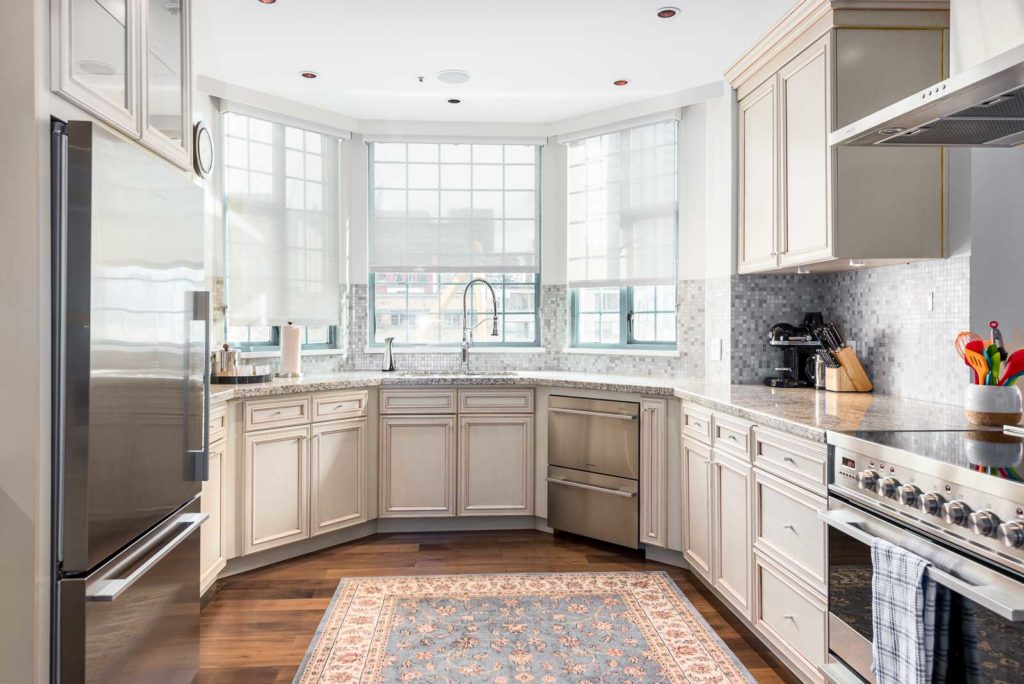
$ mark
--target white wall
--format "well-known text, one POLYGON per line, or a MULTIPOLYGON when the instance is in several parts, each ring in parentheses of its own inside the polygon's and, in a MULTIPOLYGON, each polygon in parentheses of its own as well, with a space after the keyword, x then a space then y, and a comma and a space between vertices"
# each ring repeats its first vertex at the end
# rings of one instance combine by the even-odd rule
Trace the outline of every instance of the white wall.
POLYGON ((7 357, 0 397, 0 527, 3 552, 0 556, 0 682, 24 683, 45 680, 47 659, 49 539, 49 372, 49 214, 48 111, 43 78, 47 64, 44 56, 47 3, 42 0, 5 3, 0 35, 3 57, 0 61, 0 121, 0 145, 5 161, 0 167, 0 297, 0 343, 7 357))

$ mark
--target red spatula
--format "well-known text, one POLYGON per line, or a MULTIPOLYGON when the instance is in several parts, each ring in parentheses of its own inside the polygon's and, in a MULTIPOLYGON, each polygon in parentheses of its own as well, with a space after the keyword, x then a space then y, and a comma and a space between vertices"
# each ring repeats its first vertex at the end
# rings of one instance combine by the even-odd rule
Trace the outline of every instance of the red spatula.
POLYGON ((1024 349, 1013 351, 1005 362, 1003 375, 998 384, 1005 385, 1011 382, 1018 376, 1024 373, 1024 349))

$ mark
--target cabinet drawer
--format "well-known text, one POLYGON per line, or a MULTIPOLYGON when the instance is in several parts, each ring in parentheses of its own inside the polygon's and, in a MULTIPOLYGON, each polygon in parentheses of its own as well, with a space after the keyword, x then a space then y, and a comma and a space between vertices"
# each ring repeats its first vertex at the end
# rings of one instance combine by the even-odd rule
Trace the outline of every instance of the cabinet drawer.
POLYGON ((740 419, 714 414, 712 422, 712 443, 714 447, 734 454, 750 462, 750 435, 753 424, 740 419))
POLYGON ((459 412, 483 414, 494 413, 532 413, 534 409, 534 394, 532 389, 496 389, 492 390, 473 389, 458 391, 459 412))
POLYGON ((246 402, 244 408, 244 430, 247 431, 270 428, 286 427, 308 423, 310 418, 310 398, 307 396, 246 402))
POLYGON ((822 495, 826 494, 826 475, 827 449, 826 444, 811 442, 758 427, 754 431, 754 464, 789 481, 809 489, 822 495))
POLYGON ((826 559, 827 525, 818 519, 818 512, 826 509, 826 500, 801 490, 772 475, 759 470, 755 473, 755 520, 754 543, 756 548, 773 557, 786 567, 791 569, 815 589, 824 595, 826 591, 826 559))
POLYGON ((366 415, 367 409, 368 392, 364 391, 348 392, 317 395, 312 396, 312 417, 314 422, 361 417, 366 415))
POLYGON ((440 414, 456 412, 456 391, 452 389, 383 389, 380 393, 380 400, 381 414, 440 414))
POLYGON ((826 619, 827 607, 825 601, 806 588, 794 577, 761 555, 755 553, 755 579, 756 585, 755 626, 765 637, 779 648, 811 679, 819 682, 823 679, 818 669, 826 661, 826 619))
POLYGON ((712 434, 712 421, 710 412, 690 404, 684 404, 682 410, 682 431, 684 435, 691 437, 704 443, 710 445, 712 434))
POLYGON ((209 442, 212 444, 225 437, 227 433, 227 407, 226 403, 220 403, 211 407, 209 417, 209 442))

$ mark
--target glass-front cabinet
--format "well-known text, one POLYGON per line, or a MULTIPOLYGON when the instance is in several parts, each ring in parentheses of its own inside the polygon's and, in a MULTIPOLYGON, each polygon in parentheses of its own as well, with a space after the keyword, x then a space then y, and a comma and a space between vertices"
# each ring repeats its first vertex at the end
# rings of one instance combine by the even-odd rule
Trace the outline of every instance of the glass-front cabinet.
POLYGON ((191 169, 191 78, 189 40, 189 0, 58 0, 59 11, 53 16, 54 28, 52 89, 107 124, 136 139, 184 169, 191 169))

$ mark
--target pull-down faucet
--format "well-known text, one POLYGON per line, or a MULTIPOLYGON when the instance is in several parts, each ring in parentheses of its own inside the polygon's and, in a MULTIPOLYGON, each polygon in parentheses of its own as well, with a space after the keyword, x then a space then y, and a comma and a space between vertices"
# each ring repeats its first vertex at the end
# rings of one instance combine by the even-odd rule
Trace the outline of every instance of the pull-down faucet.
POLYGON ((466 284, 463 295, 462 347, 462 370, 468 370, 469 356, 469 350, 474 345, 472 333, 475 328, 486 321, 486 318, 472 325, 468 324, 467 304, 469 291, 474 284, 481 283, 487 286, 492 298, 493 311, 491 336, 498 336, 497 298, 493 287, 486 279, 476 278, 466 284))

